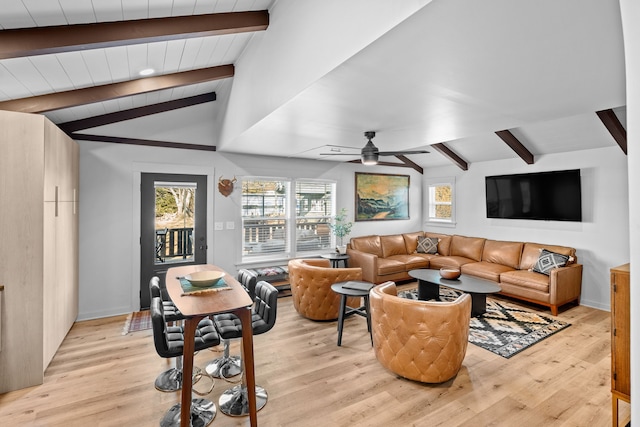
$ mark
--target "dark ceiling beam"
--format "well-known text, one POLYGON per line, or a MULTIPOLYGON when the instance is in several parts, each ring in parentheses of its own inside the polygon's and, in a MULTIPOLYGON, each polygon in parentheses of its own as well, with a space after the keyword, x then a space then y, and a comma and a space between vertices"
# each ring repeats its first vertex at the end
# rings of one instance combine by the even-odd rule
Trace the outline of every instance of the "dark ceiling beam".
POLYGON ((615 113, 612 109, 597 111, 596 113, 609 132, 625 154, 627 154, 627 137, 626 130, 619 120, 615 113))
POLYGON ((444 144, 442 143, 438 143, 430 146, 443 155, 448 158, 464 171, 468 170, 468 163, 459 156, 444 144))
POLYGON ((81 130, 88 129, 146 116, 201 104, 214 101, 216 100, 216 92, 212 92, 185 98, 130 109, 82 119, 57 124, 57 126, 67 134, 81 130))
POLYGON ((495 134, 501 138, 510 148, 528 164, 534 164, 534 157, 532 153, 508 130, 503 130, 501 131, 496 131, 495 134))
POLYGON ((221 35, 265 30, 269 24, 269 15, 267 10, 260 11, 238 12, 172 17, 112 22, 4 30, 0 31, 0 59, 4 59, 91 49, 103 48, 190 38, 221 35))
POLYGON ((415 170, 421 174, 423 174, 423 168, 405 156, 403 155, 396 155, 395 157, 402 161, 405 164, 411 167, 415 170))
POLYGON ((33 113, 39 113, 114 99, 139 94, 211 81, 233 77, 234 65, 219 66, 163 75, 104 85, 19 99, 0 102, 0 110, 33 113))
POLYGON ((78 140, 124 144, 138 145, 156 147, 173 148, 206 151, 216 151, 216 146, 208 146, 196 144, 149 140, 123 137, 117 137, 98 135, 81 134, 77 133, 72 133, 68 136, 75 140, 78 140))

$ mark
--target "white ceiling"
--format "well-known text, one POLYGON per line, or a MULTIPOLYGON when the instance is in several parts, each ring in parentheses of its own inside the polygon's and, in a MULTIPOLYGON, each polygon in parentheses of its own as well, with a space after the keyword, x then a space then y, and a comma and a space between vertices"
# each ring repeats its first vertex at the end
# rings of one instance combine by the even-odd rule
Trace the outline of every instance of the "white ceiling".
MULTIPOLYGON (((378 131, 374 142, 381 151, 428 148, 431 144, 444 143, 469 163, 518 157, 494 132, 509 129, 535 156, 617 145, 594 112, 614 107, 624 125, 625 88, 623 43, 618 2, 610 0, 543 0, 532 2, 505 0, 434 0, 353 55, 257 122, 231 138, 221 140, 218 134, 235 78, 160 91, 45 113, 55 123, 59 123, 214 91, 218 94, 217 101, 180 112, 165 113, 90 130, 86 133, 213 145, 220 151, 313 158, 337 161, 356 159, 365 141, 363 131, 378 131), (354 157, 319 155, 330 150, 332 145, 354 153, 354 157)), ((150 66, 159 74, 237 63, 255 37, 254 33, 227 35, 0 60, 0 101, 136 79, 140 70, 150 66)), ((288 13, 287 0, 154 0, 3 0, 0 15, 0 28, 9 29, 211 13, 271 9, 271 22, 267 32, 279 23, 278 14, 288 13)), ((429 154, 408 156, 424 167, 450 164, 449 160, 431 148, 429 154)), ((322 35, 294 34, 290 37, 322 37, 322 35)))

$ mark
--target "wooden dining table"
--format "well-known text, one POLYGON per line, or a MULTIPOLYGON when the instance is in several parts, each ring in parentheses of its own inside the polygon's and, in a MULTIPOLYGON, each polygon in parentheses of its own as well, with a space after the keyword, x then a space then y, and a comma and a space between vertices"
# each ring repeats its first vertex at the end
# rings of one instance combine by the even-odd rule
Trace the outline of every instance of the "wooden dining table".
POLYGON ((201 319, 208 316, 223 313, 233 313, 240 319, 242 326, 242 348, 244 359, 244 365, 243 380, 247 387, 250 424, 253 427, 257 426, 257 411, 255 391, 255 379, 252 326, 251 321, 251 307, 253 302, 248 294, 236 279, 217 266, 208 264, 175 267, 168 269, 166 277, 166 287, 170 297, 176 306, 185 317, 184 326, 183 373, 183 382, 181 396, 181 427, 190 427, 192 391, 192 381, 188 380, 192 378, 193 368, 195 334, 197 326, 201 319), (232 288, 222 291, 211 291, 194 294, 184 294, 179 278, 195 272, 212 270, 225 273, 223 280, 232 288))

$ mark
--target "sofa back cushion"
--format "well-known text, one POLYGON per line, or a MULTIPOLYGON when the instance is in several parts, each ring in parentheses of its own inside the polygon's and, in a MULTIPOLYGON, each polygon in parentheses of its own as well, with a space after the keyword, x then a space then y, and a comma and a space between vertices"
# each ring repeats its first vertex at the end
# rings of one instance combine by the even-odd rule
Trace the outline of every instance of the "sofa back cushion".
POLYGON ((363 252, 370 253, 376 255, 381 258, 382 252, 380 241, 380 236, 376 235, 372 235, 370 236, 365 236, 361 237, 351 238, 350 243, 351 248, 363 252))
POLYGON ((395 235, 386 235, 380 236, 380 241, 382 252, 382 257, 387 258, 394 255, 406 255, 407 253, 404 238, 402 234, 395 235))
POLYGON ((520 263, 520 270, 531 270, 536 263, 540 255, 542 249, 568 256, 570 257, 566 265, 569 265, 577 262, 577 258, 575 254, 575 249, 570 247, 532 243, 528 242, 524 244, 523 252, 520 263))
POLYGON ((406 253, 409 254, 415 253, 417 248, 417 241, 418 237, 422 237, 425 234, 421 231, 417 232, 409 233, 405 233, 402 235, 404 239, 406 249, 406 253))
POLYGON ((476 260, 481 262, 484 244, 486 239, 482 238, 470 237, 455 235, 451 237, 450 256, 458 256, 476 260))
POLYGON ((450 255, 451 235, 443 234, 439 233, 425 232, 424 234, 426 237, 437 238, 439 239, 438 246, 438 254, 441 255, 446 256, 450 255))
POLYGON ((499 241, 487 239, 484 244, 482 257, 482 261, 494 263, 508 266, 514 269, 518 269, 520 265, 520 261, 524 244, 523 242, 499 241))

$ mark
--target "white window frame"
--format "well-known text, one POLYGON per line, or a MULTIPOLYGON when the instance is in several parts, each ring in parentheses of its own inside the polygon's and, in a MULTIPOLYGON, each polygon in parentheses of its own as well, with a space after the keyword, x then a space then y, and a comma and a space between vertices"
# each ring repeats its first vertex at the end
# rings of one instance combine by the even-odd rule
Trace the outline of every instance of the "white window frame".
MULTIPOLYGON (((247 254, 244 250, 244 242, 240 246, 240 254, 241 264, 262 264, 282 260, 290 259, 297 256, 315 256, 325 252, 330 248, 334 246, 334 240, 331 234, 331 242, 327 248, 319 247, 316 251, 310 250, 298 251, 297 232, 298 219, 297 215, 296 184, 300 182, 316 182, 331 185, 331 208, 330 217, 335 216, 336 192, 337 185, 336 181, 313 179, 299 179, 276 177, 252 176, 245 176, 240 179, 241 189, 245 181, 280 181, 284 183, 286 187, 286 206, 284 218, 286 225, 286 233, 285 244, 283 250, 274 251, 273 253, 265 252, 254 254, 247 254)), ((243 236, 243 232, 245 221, 248 217, 243 216, 243 203, 241 200, 240 207, 241 227, 240 236, 243 236)))
POLYGON ((430 178, 425 181, 425 190, 424 194, 425 204, 425 224, 446 227, 454 227, 456 224, 456 198, 455 177, 443 177, 439 178, 430 178), (435 187, 448 186, 451 188, 451 202, 437 202, 435 199, 435 187), (436 205, 451 205, 451 217, 446 219, 442 218, 435 218, 436 205))

